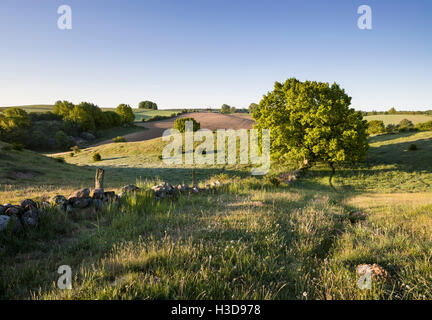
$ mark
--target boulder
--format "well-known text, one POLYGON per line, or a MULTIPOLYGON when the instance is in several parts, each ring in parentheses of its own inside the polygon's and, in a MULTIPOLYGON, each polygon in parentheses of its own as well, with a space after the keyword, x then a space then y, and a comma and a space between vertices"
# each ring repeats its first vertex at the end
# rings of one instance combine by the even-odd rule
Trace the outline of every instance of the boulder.
POLYGON ((32 227, 37 226, 38 222, 38 215, 37 211, 29 210, 24 213, 21 218, 22 222, 25 226, 30 226, 32 227))
POLYGON ((111 201, 115 199, 116 197, 116 195, 114 191, 106 191, 108 192, 104 192, 102 199, 105 198, 107 199, 105 200, 111 201))
POLYGON ((31 199, 26 199, 24 200, 20 203, 21 207, 25 209, 27 208, 31 209, 33 208, 37 208, 37 206, 36 202, 31 199))
POLYGON ((56 195, 51 198, 50 197, 50 202, 54 204, 55 205, 63 205, 67 203, 67 199, 63 196, 61 195, 56 195))
POLYGON ((99 189, 95 189, 93 192, 92 197, 94 199, 102 200, 104 196, 104 189, 100 188, 99 189))
POLYGON ((68 199, 75 198, 86 198, 90 196, 90 190, 88 188, 85 188, 78 190, 74 192, 70 195, 68 199))
POLYGON ((0 232, 5 231, 8 226, 11 218, 9 216, 1 215, 0 216, 0 232))
POLYGON ((9 216, 13 215, 17 215, 17 216, 21 215, 22 211, 23 211, 21 207, 17 206, 9 206, 5 211, 5 215, 9 216))
POLYGON ((70 198, 69 201, 71 204, 73 208, 77 208, 82 209, 88 207, 92 201, 93 200, 89 197, 84 197, 80 198, 74 197, 72 198, 70 198))
POLYGON ((123 187, 122 190, 123 193, 127 193, 132 192, 130 193, 137 192, 141 189, 140 188, 134 185, 127 185, 123 187))
POLYGON ((21 221, 16 215, 12 215, 11 217, 10 215, 10 222, 12 225, 13 230, 16 232, 20 231, 22 229, 22 225, 21 221))

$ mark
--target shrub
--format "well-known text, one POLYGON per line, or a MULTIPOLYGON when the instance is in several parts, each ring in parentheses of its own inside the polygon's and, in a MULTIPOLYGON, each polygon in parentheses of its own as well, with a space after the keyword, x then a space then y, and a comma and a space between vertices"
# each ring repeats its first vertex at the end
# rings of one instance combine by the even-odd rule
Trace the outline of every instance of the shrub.
POLYGON ((126 142, 126 140, 123 136, 119 136, 112 139, 112 141, 116 143, 125 142, 126 142))
POLYGON ((69 148, 74 145, 75 141, 64 132, 60 130, 55 135, 55 139, 56 147, 61 149, 65 148, 69 148))
POLYGON ((265 177, 264 181, 269 184, 274 185, 272 186, 278 187, 280 184, 280 180, 277 176, 273 175, 269 175, 271 176, 265 176, 265 177))
POLYGON ((404 119, 400 121, 398 125, 398 130, 401 132, 407 131, 411 131, 415 129, 414 125, 411 120, 406 119, 404 119))
POLYGON ((385 131, 385 129, 384 122, 380 120, 372 120, 368 122, 368 126, 367 133, 370 134, 377 134, 384 133, 385 131))
POLYGON ((192 121, 193 123, 193 131, 198 131, 200 128, 200 123, 195 120, 196 119, 185 117, 187 118, 180 118, 175 120, 174 124, 174 128, 178 130, 179 132, 184 133, 185 131, 185 126, 187 121, 192 121))
POLYGON ((101 155, 98 153, 93 153, 92 155, 92 159, 94 162, 101 161, 102 159, 101 155))
POLYGON ((53 159, 57 162, 61 163, 65 163, 65 159, 62 157, 54 157, 53 159))
POLYGON ((410 144, 409 148, 408 149, 408 150, 413 151, 418 150, 418 148, 416 144, 410 144))
POLYGON ((80 150, 79 146, 74 146, 70 148, 72 152, 73 151, 74 153, 78 153, 82 151, 80 150))
POLYGON ((16 142, 12 142, 11 145, 12 150, 18 151, 22 151, 24 149, 24 145, 20 143, 16 142))
POLYGON ((425 131, 432 131, 432 121, 427 121, 429 122, 420 123, 416 125, 416 127, 418 130, 425 131))

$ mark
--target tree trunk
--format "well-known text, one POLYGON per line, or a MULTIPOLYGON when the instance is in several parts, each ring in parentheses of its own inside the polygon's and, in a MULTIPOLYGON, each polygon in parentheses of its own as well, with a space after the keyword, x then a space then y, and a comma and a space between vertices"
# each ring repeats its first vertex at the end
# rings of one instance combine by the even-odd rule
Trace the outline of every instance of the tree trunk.
POLYGON ((100 168, 98 168, 96 169, 95 182, 95 189, 103 189, 104 175, 104 170, 100 168))
POLYGON ((335 168, 333 163, 329 163, 330 168, 331 166, 332 172, 329 178, 329 183, 332 189, 333 188, 335 190, 336 190, 332 183, 332 179, 335 173, 335 168))

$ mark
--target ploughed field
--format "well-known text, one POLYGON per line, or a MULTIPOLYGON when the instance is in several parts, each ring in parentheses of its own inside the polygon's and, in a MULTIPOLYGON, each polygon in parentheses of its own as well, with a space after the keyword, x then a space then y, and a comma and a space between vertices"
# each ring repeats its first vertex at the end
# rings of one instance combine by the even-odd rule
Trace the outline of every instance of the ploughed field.
MULTIPOLYGON (((218 113, 200 112, 194 113, 182 114, 181 116, 170 119, 141 123, 136 123, 136 125, 145 127, 147 130, 125 135, 124 136, 127 142, 142 141, 156 138, 162 136, 163 132, 168 129, 173 128, 175 119, 180 118, 191 117, 200 123, 202 129, 208 129, 212 131, 219 129, 251 129, 254 123, 254 121, 249 114, 232 114, 226 115, 218 113)), ((100 145, 110 143, 113 141, 107 140, 97 144, 100 145)))

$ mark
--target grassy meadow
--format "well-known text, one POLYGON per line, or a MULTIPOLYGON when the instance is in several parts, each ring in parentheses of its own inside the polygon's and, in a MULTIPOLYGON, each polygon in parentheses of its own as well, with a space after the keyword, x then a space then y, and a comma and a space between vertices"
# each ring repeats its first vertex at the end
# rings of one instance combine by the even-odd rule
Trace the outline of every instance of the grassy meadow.
MULTIPOLYGON (((293 185, 273 185, 267 178, 251 177, 247 166, 197 168, 200 184, 215 179, 228 183, 216 193, 183 196, 174 201, 156 202, 148 191, 123 199, 120 207, 109 207, 104 212, 70 216, 54 211, 49 211, 37 230, 30 230, 18 237, 7 234, 0 237, 0 298, 49 299, 432 299, 432 189, 432 132, 410 133, 371 137, 368 160, 360 166, 339 168, 330 188, 328 181, 330 169, 322 166, 315 167, 293 185), (363 263, 378 263, 392 275, 389 282, 374 282, 371 290, 358 289, 355 267, 363 263), (57 269, 62 264, 71 265, 74 275, 73 290, 60 290, 54 285, 58 278, 57 269), (363 220, 352 220, 348 214, 361 210, 367 217, 363 220), (411 143, 417 144, 418 150, 408 151, 411 143)), ((1 201, 14 201, 31 196, 41 197, 57 193, 66 193, 83 186, 92 186, 95 166, 106 168, 106 189, 115 189, 129 183, 136 183, 146 189, 158 181, 165 180, 171 183, 191 182, 190 168, 165 166, 159 158, 163 145, 159 138, 147 141, 109 144, 87 149, 73 156, 64 156, 65 163, 27 151, 9 151, 0 157, 0 179, 9 183, 2 184, 1 201), (104 161, 91 163, 91 153, 98 151, 104 161), (25 168, 31 168, 35 172, 25 174, 25 168)), ((272 166, 272 175, 285 170, 281 164, 272 166)))
POLYGON ((364 119, 368 121, 376 120, 380 120, 384 122, 384 126, 389 124, 398 125, 401 120, 406 119, 410 120, 415 125, 419 123, 422 123, 427 122, 432 120, 432 116, 426 115, 419 115, 401 114, 398 114, 394 115, 377 115, 365 116, 364 119))

